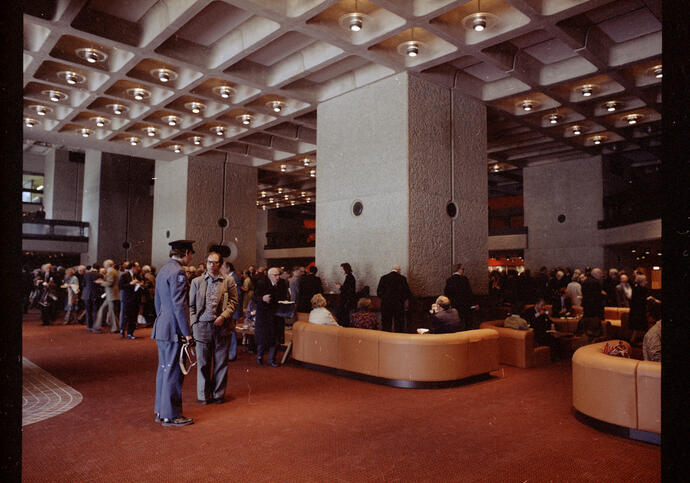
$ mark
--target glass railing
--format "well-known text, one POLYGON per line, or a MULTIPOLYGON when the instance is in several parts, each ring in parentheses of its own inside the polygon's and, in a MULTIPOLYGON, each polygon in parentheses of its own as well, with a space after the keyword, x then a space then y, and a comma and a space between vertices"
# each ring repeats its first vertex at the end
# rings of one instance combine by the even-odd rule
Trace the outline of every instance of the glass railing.
POLYGON ((66 241, 88 241, 89 231, 89 223, 79 221, 39 219, 31 217, 24 217, 22 224, 22 238, 31 239, 63 240, 66 241))

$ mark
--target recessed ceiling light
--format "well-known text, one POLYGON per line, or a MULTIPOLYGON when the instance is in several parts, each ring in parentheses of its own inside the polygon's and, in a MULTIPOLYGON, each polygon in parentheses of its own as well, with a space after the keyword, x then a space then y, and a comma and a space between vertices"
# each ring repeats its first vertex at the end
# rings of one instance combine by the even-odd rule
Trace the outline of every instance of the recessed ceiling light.
POLYGON ((236 91, 231 87, 227 85, 222 85, 213 88, 213 92, 215 93, 224 99, 227 99, 234 95, 236 91))
POLYGON ((141 139, 139 137, 135 136, 131 136, 131 137, 126 138, 130 145, 135 146, 141 143, 141 139))
POLYGON ((89 119, 93 122, 94 122, 97 127, 103 127, 111 122, 110 121, 110 120, 104 117, 100 116, 96 116, 89 119))
POLYGON ((473 19, 472 23, 472 27, 474 31, 480 32, 484 30, 486 28, 487 24, 486 17, 480 14, 479 14, 473 19))
POLYGON ((146 131, 147 136, 152 137, 156 136, 158 134, 158 130, 156 127, 152 126, 148 126, 142 129, 145 133, 146 131))
POLYGON ((192 101, 184 104, 184 107, 192 112, 196 114, 198 114, 206 108, 206 107, 203 103, 196 101, 192 101))
POLYGON ((213 126, 210 130, 216 134, 217 136, 222 137, 225 135, 226 127, 221 125, 215 125, 217 126, 213 126))
POLYGON ((176 80, 179 74, 169 69, 165 68, 158 68, 150 71, 150 74, 155 78, 161 82, 165 83, 176 80))
POLYGON ((266 205, 263 205, 262 207, 262 211, 263 209, 264 211, 267 209, 266 205))
POLYGON ((356 33, 362 31, 364 27, 364 24, 368 22, 369 18, 365 13, 359 12, 355 1, 355 6, 354 11, 341 16, 338 21, 339 25, 344 29, 350 32, 356 33))
POLYGON ((419 44, 415 43, 416 42, 412 42, 407 45, 406 50, 406 52, 405 50, 407 56, 412 57, 416 57, 419 53, 419 44))
POLYGON ((310 177, 316 177, 316 171, 315 169, 311 169, 309 173, 310 175, 310 177))
POLYGON ((29 109, 35 111, 38 116, 44 116, 49 113, 53 111, 53 109, 46 106, 40 105, 31 105, 30 104, 29 109))
POLYGON ((269 197, 269 200, 268 198, 269 203, 273 203, 274 199, 273 197, 269 197))
POLYGON ((179 144, 175 144, 169 147, 173 150, 173 152, 177 153, 181 153, 182 151, 182 146, 179 144))
POLYGON ((581 93, 583 97, 588 97, 592 96, 594 88, 595 87, 591 84, 587 84, 580 87, 581 93))
POLYGON ((491 28, 497 23, 498 17, 491 13, 478 11, 467 16, 462 19, 462 24, 465 29, 479 33, 491 28))
POLYGON ((138 88, 131 88, 126 91, 128 95, 132 96, 135 100, 140 101, 150 97, 151 95, 150 91, 140 87, 136 87, 138 88))
POLYGON ((24 122, 25 126, 31 128, 40 123, 35 119, 28 117, 24 117, 24 122))
POLYGON ((651 74, 655 76, 655 78, 660 79, 663 77, 662 66, 663 65, 656 65, 650 69, 651 74))
POLYGON ((83 138, 84 137, 89 137, 92 133, 92 131, 90 129, 86 128, 83 128, 79 129, 79 131, 83 138))
POLYGON ((594 145, 599 145, 603 142, 607 140, 607 137, 605 136, 597 135, 599 136, 594 136, 590 138, 590 139, 594 145))
POLYGON ((181 120, 178 116, 172 115, 165 115, 167 116, 163 116, 160 118, 170 126, 176 126, 181 120))
POLYGON ((529 100, 524 100, 518 104, 519 107, 528 112, 534 109, 536 104, 535 101, 529 100))
POLYGON ((282 186, 281 188, 280 186, 277 190, 278 193, 281 194, 282 194, 283 190, 282 186))
POLYGON ((43 90, 42 94, 47 96, 52 102, 56 102, 56 103, 62 100, 66 100, 68 97, 68 95, 60 91, 54 90, 43 90))
POLYGON ((304 166, 309 166, 311 161, 310 160, 309 158, 304 158, 303 161, 304 166))
POLYGON ((114 114, 119 115, 121 115, 125 113, 129 110, 128 107, 125 106, 121 104, 110 104, 106 105, 106 107, 112 110, 114 114))
POLYGON ((280 167, 280 171, 284 173, 285 172, 287 171, 287 166, 286 164, 282 164, 280 167))
POLYGON ((253 120, 253 116, 249 114, 243 114, 235 118, 242 124, 246 126, 250 125, 253 120))
POLYGON ((273 110, 273 111, 277 113, 280 112, 285 105, 286 104, 282 102, 277 100, 273 100, 266 103, 266 106, 273 110))
POLYGON ((306 200, 306 202, 311 202, 311 197, 307 197, 306 200))
POLYGON ((605 109, 609 112, 613 112, 621 105, 616 101, 609 101, 604 104, 605 109))
POLYGON ((264 196, 265 198, 267 194, 266 191, 261 191, 261 195, 262 199, 264 196))
POLYGON ((548 116, 548 120, 550 124, 556 124, 562 120, 564 118, 560 115, 556 114, 551 114, 548 116))
POLYGON ((92 48, 80 48, 75 51, 77 55, 81 58, 85 60, 89 63, 94 64, 100 62, 104 62, 108 58, 107 54, 99 50, 92 48))
POLYGON ((296 204, 297 203, 293 200, 291 200, 290 203, 291 206, 296 204))
POLYGON ((197 145, 201 145, 202 141, 202 137, 200 136, 193 136, 188 139, 194 144, 197 145))
POLYGON ((397 52, 401 55, 409 57, 416 57, 422 54, 424 48, 424 44, 418 41, 414 40, 410 40, 400 43, 397 47, 397 52))
POLYGON ((74 85, 82 83, 86 80, 84 76, 80 74, 73 71, 60 71, 57 75, 70 85, 74 85))
POLYGON ((288 194, 286 194, 282 197, 286 200, 288 200, 290 198, 288 194))
POLYGON ((573 136, 577 136, 581 134, 583 129, 582 126, 576 125, 571 127, 573 136))
POLYGON ((623 118, 628 124, 629 125, 634 125, 638 123, 642 118, 642 115, 638 114, 632 114, 628 115, 623 118))

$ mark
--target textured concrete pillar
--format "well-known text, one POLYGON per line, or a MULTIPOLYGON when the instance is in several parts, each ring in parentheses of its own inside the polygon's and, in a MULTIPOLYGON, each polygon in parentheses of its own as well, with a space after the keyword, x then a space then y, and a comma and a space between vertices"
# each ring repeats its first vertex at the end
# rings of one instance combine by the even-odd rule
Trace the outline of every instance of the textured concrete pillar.
POLYGON ((597 222, 603 218, 603 182, 601 160, 600 156, 583 160, 578 160, 527 167, 523 171, 524 218, 528 231, 528 240, 525 252, 525 266, 533 270, 543 266, 550 268, 557 266, 583 267, 588 266, 598 266, 603 268, 604 258, 604 232, 597 229, 597 222), (563 222, 559 221, 559 215, 564 215, 563 222))
POLYGON ((156 161, 156 176, 152 248, 154 265, 158 267, 167 262, 169 250, 168 243, 176 239, 191 239, 196 241, 195 246, 196 252, 192 260, 193 265, 202 263, 209 245, 223 243, 231 248, 229 260, 233 262, 238 270, 256 262, 257 219, 256 198, 257 174, 256 168, 235 165, 226 161, 224 156, 219 154, 208 154, 200 157, 184 157, 171 162, 156 161), (219 222, 226 219, 227 225, 223 228, 219 222))
POLYGON ((76 221, 80 220, 82 208, 82 197, 84 164, 80 162, 70 161, 70 153, 67 149, 52 150, 46 157, 44 179, 44 203, 46 211, 46 217, 50 219, 69 220, 76 221))
POLYGON ((151 246, 153 207, 153 190, 154 164, 153 160, 102 152, 101 164, 98 236, 98 262, 110 257, 118 262, 128 259, 147 263, 151 258, 151 246))
POLYGON ((48 151, 45 157, 44 168, 44 191, 43 199, 44 209, 47 219, 54 219, 53 214, 54 183, 55 160, 56 152, 55 148, 48 151))
POLYGON ((89 238, 88 251, 81 254, 81 263, 87 265, 99 262, 98 255, 98 246, 100 203, 101 152, 93 150, 86 150, 85 155, 82 207, 81 220, 89 223, 89 238))
POLYGON ((484 108, 479 102, 458 96, 450 91, 406 73, 401 73, 320 104, 318 108, 318 149, 316 262, 324 278, 330 283, 343 279, 338 271, 339 263, 350 262, 355 272, 358 289, 365 285, 375 290, 379 277, 388 272, 393 264, 400 264, 414 294, 420 296, 439 295, 455 261, 461 261, 468 267, 467 274, 477 292, 486 291, 487 242, 488 238, 487 217, 486 125, 484 108), (452 200, 458 205, 459 215, 453 219, 446 214, 446 205, 452 200), (353 216, 352 207, 357 200, 363 204, 362 215, 353 216))

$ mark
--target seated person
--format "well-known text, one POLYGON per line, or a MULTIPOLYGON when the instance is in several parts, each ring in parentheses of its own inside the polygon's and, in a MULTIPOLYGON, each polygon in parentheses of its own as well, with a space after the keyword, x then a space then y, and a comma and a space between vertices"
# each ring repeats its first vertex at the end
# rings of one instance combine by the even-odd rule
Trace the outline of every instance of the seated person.
POLYGON ((567 317, 572 315, 572 301, 566 292, 566 287, 560 287, 558 291, 558 296, 554 298, 553 305, 553 317, 567 317))
POLYGON ((332 325, 339 326, 334 317, 328 309, 326 309, 327 302, 323 295, 317 292, 311 299, 312 310, 311 310, 308 321, 311 323, 323 325, 332 325))
POLYGON ((547 332, 551 326, 551 321, 546 310, 544 298, 539 298, 534 307, 523 312, 522 316, 529 324, 534 331, 535 346, 549 346, 551 349, 552 358, 554 357, 556 348, 555 339, 552 335, 547 332))
POLYGON ((526 320, 519 316, 522 310, 522 304, 516 303, 511 307, 511 312, 508 316, 504 321, 504 327, 509 328, 521 330, 526 330, 530 328, 526 320))
POLYGON ((647 302, 647 317, 648 323, 654 324, 647 332, 643 339, 643 359, 657 362, 661 362, 661 302, 653 298, 647 302))
POLYGON ((351 314, 350 323, 351 327, 376 330, 378 329, 378 320, 375 312, 371 310, 372 303, 370 298, 366 297, 361 297, 357 303, 357 310, 351 314))
POLYGON ((439 296, 431 308, 431 328, 430 332, 435 334, 448 333, 453 333, 465 330, 465 324, 462 322, 456 309, 451 307, 451 304, 449 298, 445 296, 439 296))

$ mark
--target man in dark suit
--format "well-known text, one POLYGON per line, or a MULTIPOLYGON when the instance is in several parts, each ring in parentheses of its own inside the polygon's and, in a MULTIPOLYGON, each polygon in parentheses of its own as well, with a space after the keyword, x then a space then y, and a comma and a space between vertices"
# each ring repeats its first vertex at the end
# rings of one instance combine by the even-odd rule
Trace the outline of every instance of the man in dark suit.
POLYGON ((553 308, 553 317, 563 317, 570 316, 572 312, 572 302, 566 292, 566 287, 560 287, 556 299, 552 302, 553 308))
POLYGON ((431 333, 439 334, 448 333, 453 333, 463 331, 464 327, 459 317, 457 310, 451 307, 449 298, 444 296, 439 296, 436 301, 432 306, 431 311, 431 333))
POLYGON ((284 301, 288 299, 288 288, 286 282, 280 276, 280 269, 272 266, 268 271, 267 276, 257 279, 253 300, 256 305, 255 328, 255 342, 257 346, 257 363, 263 366, 263 355, 267 346, 269 351, 267 362, 271 367, 279 367, 275 360, 279 337, 279 331, 283 327, 281 317, 275 316, 279 308, 279 301, 284 301))
POLYGON ((193 253, 193 240, 177 240, 170 243, 170 259, 160 271, 156 279, 155 297, 156 317, 153 328, 151 338, 156 340, 158 351, 158 368, 156 378, 156 393, 154 411, 156 416, 154 421, 161 422, 163 426, 172 426, 177 427, 193 424, 193 419, 182 416, 182 385, 184 377, 179 364, 179 357, 182 346, 180 339, 193 340, 190 331, 186 302, 187 288, 187 278, 183 267, 190 264, 193 253))
POLYGON ((138 277, 140 270, 140 263, 127 261, 123 263, 123 271, 118 280, 118 286, 120 293, 120 337, 133 340, 137 338, 133 335, 136 325, 142 291, 140 286, 141 282, 138 277))
POLYGON ((405 332, 405 305, 411 296, 410 290, 405 277, 400 274, 401 268, 397 264, 392 266, 392 270, 387 274, 381 277, 377 289, 377 295, 381 300, 381 310, 382 330, 390 332, 405 332))
POLYGON ((94 263, 93 268, 84 274, 84 289, 82 293, 82 300, 84 301, 86 313, 86 322, 87 328, 90 332, 99 333, 100 331, 93 328, 96 315, 98 309, 97 304, 99 295, 98 290, 97 281, 102 281, 99 271, 101 266, 97 263, 94 263))
POLYGON ((461 263, 454 265, 454 272, 452 276, 447 279, 444 291, 444 295, 450 299, 452 307, 458 311, 460 318, 466 330, 474 329, 471 310, 473 305, 474 297, 469 281, 464 274, 464 269, 461 263))
POLYGON ((317 266, 311 266, 309 269, 309 274, 299 278, 299 297, 297 307, 297 312, 310 312, 312 308, 311 303, 311 298, 318 293, 323 293, 322 282, 320 278, 316 275, 318 271, 317 266))
POLYGON ((547 332, 551 327, 551 321, 546 310, 544 298, 539 298, 533 308, 526 309, 521 315, 523 319, 527 322, 534 332, 534 341, 537 346, 549 346, 551 350, 552 361, 555 357, 557 348, 555 339, 551 334, 547 332))
POLYGON ((605 294, 602 290, 601 280, 603 274, 601 268, 594 268, 587 276, 585 280, 582 284, 582 298, 583 316, 579 324, 577 332, 580 333, 585 332, 587 336, 593 339, 601 335, 603 331, 601 323, 604 317, 605 294))

